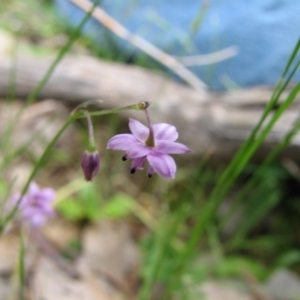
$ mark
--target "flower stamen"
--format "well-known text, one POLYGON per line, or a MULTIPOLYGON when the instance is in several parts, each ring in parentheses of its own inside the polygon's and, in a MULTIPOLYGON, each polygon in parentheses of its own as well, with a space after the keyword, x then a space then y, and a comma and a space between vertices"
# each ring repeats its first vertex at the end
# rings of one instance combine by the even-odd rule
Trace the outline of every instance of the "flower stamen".
POLYGON ((148 124, 149 128, 149 135, 145 143, 146 146, 149 147, 155 147, 155 141, 153 128, 152 123, 150 119, 149 113, 148 113, 147 109, 144 109, 144 110, 148 124))
POLYGON ((149 135, 145 143, 146 146, 149 147, 155 147, 155 143, 154 134, 152 128, 150 128, 149 135))

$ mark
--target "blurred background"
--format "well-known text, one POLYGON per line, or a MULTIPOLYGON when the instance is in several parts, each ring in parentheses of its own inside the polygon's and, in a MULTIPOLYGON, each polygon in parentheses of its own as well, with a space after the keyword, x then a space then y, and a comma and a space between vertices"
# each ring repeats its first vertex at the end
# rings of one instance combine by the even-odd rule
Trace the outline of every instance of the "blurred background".
MULTIPOLYGON (((299 99, 288 109, 238 178, 209 222, 202 237, 190 252, 188 261, 177 275, 174 271, 184 255, 189 240, 211 192, 218 183, 224 170, 259 119, 286 65, 299 38, 300 18, 300 2, 296 0, 235 1, 229 0, 210 1, 102 0, 97 19, 89 20, 40 93, 34 97, 33 104, 25 108, 19 121, 14 124, 14 119, 27 97, 42 78, 57 54, 70 39, 85 14, 83 7, 89 3, 82 0, 2 0, 0 8, 0 199, 4 199, 13 181, 13 192, 20 191, 43 150, 66 120, 74 107, 91 99, 104 101, 92 109, 108 109, 144 101, 151 101, 149 111, 154 123, 163 122, 174 124, 178 128, 179 141, 192 148, 193 154, 175 158, 178 169, 175 180, 166 181, 156 175, 148 179, 144 170, 130 175, 130 164, 121 160, 122 154, 106 150, 106 143, 115 133, 129 133, 128 117, 134 117, 147 124, 141 112, 130 112, 93 119, 96 143, 101 157, 101 169, 93 183, 85 183, 80 167, 81 157, 87 143, 87 125, 84 119, 73 123, 64 134, 35 179, 40 186, 56 188, 57 195, 54 205, 57 215, 40 230, 25 236, 25 299, 178 299, 239 300, 300 299, 300 235, 299 226, 300 202, 299 135, 270 163, 257 172, 266 157, 292 127, 298 117, 299 99), (170 281, 175 275, 179 277, 178 285, 171 287, 170 281), (10 136, 5 134, 11 123, 15 128, 10 136), (255 177, 255 184, 249 188, 248 184, 255 177), (104 18, 105 12, 114 19, 104 18)), ((16 278, 19 247, 18 229, 12 226, 0 239, 0 299, 17 299, 18 287, 16 278)), ((286 93, 300 80, 299 70, 292 79, 286 93)))

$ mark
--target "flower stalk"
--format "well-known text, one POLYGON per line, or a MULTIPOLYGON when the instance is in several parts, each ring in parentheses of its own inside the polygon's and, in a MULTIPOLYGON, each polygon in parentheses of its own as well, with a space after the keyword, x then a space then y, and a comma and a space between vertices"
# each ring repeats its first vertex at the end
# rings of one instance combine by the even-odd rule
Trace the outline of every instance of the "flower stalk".
MULTIPOLYGON (((54 146, 60 137, 63 133, 75 120, 80 119, 86 117, 84 113, 81 108, 85 105, 87 107, 86 102, 74 109, 67 121, 65 122, 47 146, 42 154, 36 163, 25 184, 15 205, 11 210, 0 222, 0 236, 2 235, 3 231, 8 223, 13 219, 19 208, 20 204, 30 185, 37 173, 44 163, 46 159, 50 154, 54 146)), ((139 103, 118 108, 106 110, 95 111, 90 113, 90 116, 97 116, 113 114, 119 113, 123 111, 130 110, 145 110, 146 105, 140 102, 139 103)))

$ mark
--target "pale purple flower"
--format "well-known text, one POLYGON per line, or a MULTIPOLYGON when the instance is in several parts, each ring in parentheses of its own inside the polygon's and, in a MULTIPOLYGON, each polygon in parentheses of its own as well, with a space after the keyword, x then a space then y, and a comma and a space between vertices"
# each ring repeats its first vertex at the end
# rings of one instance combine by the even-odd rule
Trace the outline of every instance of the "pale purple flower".
MULTIPOLYGON (((38 185, 34 182, 32 182, 29 187, 27 193, 23 196, 19 205, 18 209, 20 213, 21 220, 29 222, 32 226, 37 227, 43 226, 48 217, 54 216, 54 211, 51 205, 55 198, 55 192, 53 189, 49 188, 40 189, 38 185)), ((17 194, 13 196, 12 201, 13 205, 16 205, 19 199, 20 195, 21 194, 17 194)))
POLYGON ((191 152, 191 150, 186 146, 180 143, 175 142, 178 137, 178 133, 175 127, 169 124, 163 123, 151 125, 150 123, 150 129, 138 121, 133 119, 129 118, 129 127, 132 133, 133 134, 119 134, 113 137, 108 142, 107 149, 120 150, 125 152, 123 160, 132 159, 131 169, 131 173, 135 173, 136 170, 143 169, 146 159, 149 165, 148 170, 148 177, 151 177, 153 173, 157 172, 161 176, 166 179, 171 179, 175 177, 176 169, 176 165, 174 159, 168 154, 182 154, 191 152))
POLYGON ((84 175, 86 180, 88 181, 92 181, 92 180, 97 174, 99 170, 100 164, 100 157, 98 151, 90 152, 88 150, 84 150, 86 151, 83 154, 81 164, 84 175))

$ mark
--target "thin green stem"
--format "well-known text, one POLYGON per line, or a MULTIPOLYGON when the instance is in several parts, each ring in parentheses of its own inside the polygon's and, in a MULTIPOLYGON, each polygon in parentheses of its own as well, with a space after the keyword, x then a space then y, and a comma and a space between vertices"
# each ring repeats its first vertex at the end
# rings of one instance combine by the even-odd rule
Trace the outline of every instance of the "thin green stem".
MULTIPOLYGON (((27 191, 30 184, 50 153, 55 144, 64 131, 66 130, 71 123, 78 119, 85 117, 85 114, 80 110, 75 110, 54 137, 45 149, 43 153, 35 165, 29 177, 26 182, 19 198, 15 206, 4 219, 0 225, 0 237, 7 223, 13 218, 16 213, 21 202, 23 197, 27 191)), ((144 108, 139 104, 130 105, 123 107, 114 109, 99 111, 90 114, 96 116, 114 114, 127 110, 143 110, 144 108)))
POLYGON ((17 71, 16 73, 17 67, 17 57, 19 41, 19 36, 17 36, 15 44, 13 48, 12 57, 12 66, 10 70, 9 79, 9 87, 8 96, 7 98, 9 103, 10 103, 14 100, 15 96, 16 81, 16 77, 17 71))
POLYGON ((19 256, 18 271, 20 287, 19 288, 19 300, 24 300, 25 298, 25 249, 23 232, 21 229, 20 234, 20 241, 19 256))
POLYGON ((153 242, 154 246, 152 249, 151 254, 151 261, 150 265, 147 269, 147 273, 145 275, 145 281, 140 290, 139 293, 138 299, 141 300, 146 300, 151 299, 152 287, 153 282, 158 268, 158 266, 157 262, 161 260, 163 256, 165 249, 165 244, 164 242, 167 238, 168 232, 169 218, 166 216, 162 223, 159 227, 159 230, 156 230, 156 234, 155 238, 153 242))
POLYGON ((175 216, 171 216, 167 218, 164 225, 159 226, 157 235, 157 239, 154 243, 155 247, 151 252, 151 259, 152 257, 151 266, 144 278, 144 282, 141 288, 138 299, 141 300, 148 299, 154 284, 156 278, 161 266, 162 266, 168 244, 171 244, 172 240, 177 232, 178 228, 191 213, 191 206, 185 201, 188 195, 193 189, 196 185, 200 175, 202 173, 203 169, 209 158, 209 153, 201 161, 199 166, 192 179, 188 187, 186 187, 185 191, 181 198, 182 202, 175 216))
MULTIPOLYGON (((127 110, 143 110, 146 108, 141 107, 139 101, 139 103, 122 107, 118 108, 109 109, 105 110, 95 111, 89 112, 90 116, 94 117, 95 116, 100 116, 112 114, 117 114, 123 112, 127 110)), ((85 118, 86 116, 84 112, 82 111, 86 109, 83 102, 83 104, 74 109, 71 115, 75 115, 77 120, 78 119, 85 118), (81 108, 84 107, 84 109, 81 108)))
POLYGON ((187 261, 194 249, 199 239, 203 234, 205 230, 205 227, 217 211, 224 198, 224 197, 235 180, 251 157, 263 141, 281 115, 295 99, 300 89, 300 83, 297 84, 288 97, 281 105, 255 141, 252 133, 248 140, 245 144, 249 146, 242 151, 242 155, 238 155, 238 160, 234 159, 232 163, 228 167, 221 178, 219 183, 215 188, 204 206, 192 232, 191 236, 187 244, 185 251, 182 256, 179 264, 172 278, 171 283, 166 294, 173 289, 187 261), (247 142, 252 139, 251 143, 247 142))
MULTIPOLYGON (((28 105, 32 103, 41 91, 52 74, 58 64, 64 56, 68 51, 79 34, 81 30, 88 20, 94 10, 99 4, 101 0, 96 0, 90 10, 85 16, 70 37, 68 41, 58 54, 56 58, 51 65, 40 82, 27 98, 23 107, 19 111, 12 124, 7 131, 11 134, 14 128, 13 124, 17 124, 24 110, 28 105)), ((20 203, 22 198, 26 192, 31 181, 33 179, 41 164, 49 153, 48 153, 56 141, 62 133, 68 126, 73 120, 72 116, 65 124, 54 138, 50 143, 41 157, 39 161, 35 166, 27 182, 24 187, 20 197, 15 207, 0 224, 0 236, 6 224, 12 219, 16 212, 20 203)))
MULTIPOLYGON (((9 108, 11 107, 13 99, 15 98, 16 76, 17 63, 17 59, 18 37, 17 37, 16 41, 16 45, 14 46, 11 61, 11 66, 9 74, 9 87, 7 99, 8 105, 9 108)), ((10 148, 10 142, 11 130, 12 130, 15 123, 15 119, 13 118, 12 117, 12 111, 13 110, 9 109, 8 112, 5 116, 6 121, 8 125, 5 129, 0 140, 0 147, 4 147, 3 148, 4 157, 6 157, 7 152, 9 152, 10 148)))
POLYGON ((87 12, 82 20, 76 28, 72 33, 66 44, 62 47, 58 54, 56 58, 53 62, 50 67, 47 71, 42 79, 33 91, 31 92, 26 101, 25 104, 28 105, 33 102, 41 91, 52 74, 56 67, 65 55, 68 52, 72 45, 79 35, 83 27, 89 19, 91 16, 95 8, 100 4, 101 0, 96 0, 90 10, 87 12))
POLYGON ((83 19, 72 33, 66 44, 62 47, 57 56, 48 69, 42 78, 37 85, 28 96, 24 104, 14 119, 14 121, 8 130, 9 133, 11 134, 14 128, 14 124, 17 124, 25 108, 35 100, 44 87, 59 63, 69 50, 76 39, 79 35, 83 27, 89 19, 93 12, 96 7, 100 4, 101 0, 96 0, 91 8, 89 12, 87 12, 83 19))
MULTIPOLYGON (((293 126, 291 130, 289 131, 281 142, 275 146, 275 148, 270 152, 256 171, 254 175, 247 183, 235 199, 232 205, 230 210, 223 219, 220 225, 220 228, 226 224, 229 219, 236 210, 238 206, 242 199, 243 199, 259 180, 264 171, 269 164, 276 158, 278 154, 288 146, 293 138, 297 133, 300 129, 300 117, 298 117, 293 126)), ((233 244, 230 239, 229 244, 228 242, 227 248, 231 248, 233 244)))
MULTIPOLYGON (((271 129, 282 114, 287 108, 294 100, 299 91, 299 83, 292 91, 287 99, 280 106, 276 111, 272 118, 269 122, 265 127, 259 137, 255 138, 256 134, 258 133, 266 118, 270 114, 272 105, 267 105, 267 108, 264 113, 257 125, 252 132, 250 136, 243 145, 233 159, 222 175, 218 184, 212 193, 212 198, 217 197, 217 196, 223 198, 239 173, 241 172, 247 162, 265 138, 271 129), (222 191, 221 195, 217 195, 221 191, 222 191)), ((291 79, 291 75, 295 73, 300 64, 300 61, 299 61, 284 84, 285 89, 287 85, 291 79)), ((281 87, 278 93, 270 102, 275 103, 279 98, 283 91, 281 87)))
POLYGON ((37 138, 41 137, 44 132, 44 131, 54 119, 56 117, 52 117, 49 121, 50 122, 46 122, 35 134, 30 136, 26 142, 25 142, 15 150, 11 150, 8 154, 5 154, 5 160, 3 160, 0 164, 0 173, 2 173, 8 165, 12 162, 15 157, 21 153, 25 153, 24 152, 37 138))
POLYGON ((300 46, 300 38, 299 38, 295 47, 293 50, 293 51, 290 57, 283 73, 283 76, 281 77, 285 77, 285 76, 290 68, 290 67, 294 60, 299 50, 300 46))
POLYGON ((174 237, 178 228, 183 222, 187 216, 191 214, 190 207, 184 202, 177 211, 176 215, 171 217, 166 217, 166 220, 157 228, 156 239, 154 242, 154 246, 150 252, 151 254, 151 265, 148 270, 147 274, 145 274, 144 282, 140 290, 138 298, 140 300, 149 300, 150 296, 154 283, 158 273, 164 262, 165 255, 168 245, 171 244, 174 237))
POLYGON ((17 211, 21 201, 23 197, 27 191, 29 186, 36 174, 40 168, 44 163, 46 159, 49 155, 53 147, 59 138, 69 125, 75 120, 74 117, 70 117, 64 124, 51 141, 46 148, 38 161, 34 166, 34 167, 29 177, 26 182, 19 198, 16 204, 9 214, 5 217, 0 226, 0 236, 3 231, 4 228, 9 221, 13 218, 17 211))
POLYGON ((88 111, 86 110, 81 111, 85 114, 87 121, 88 126, 89 138, 88 150, 92 152, 94 152, 96 149, 94 137, 94 131, 92 122, 91 117, 88 111))
MULTIPOLYGON (((226 169, 222 175, 220 179, 220 185, 229 178, 232 178, 231 172, 235 169, 236 165, 238 165, 245 152, 247 152, 249 147, 255 139, 257 134, 264 123, 269 114, 271 113, 275 106, 278 102, 281 95, 286 88, 295 73, 299 67, 300 63, 299 60, 288 77, 283 84, 283 79, 287 72, 286 68, 281 78, 275 88, 270 100, 266 106, 262 116, 252 131, 249 137, 240 148, 232 160, 230 164, 226 169)), ((294 52, 298 52, 300 47, 300 43, 298 42, 295 48, 293 54, 293 58, 295 56, 294 52)), ((291 62, 289 59, 288 65, 291 66, 291 62)))

